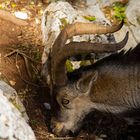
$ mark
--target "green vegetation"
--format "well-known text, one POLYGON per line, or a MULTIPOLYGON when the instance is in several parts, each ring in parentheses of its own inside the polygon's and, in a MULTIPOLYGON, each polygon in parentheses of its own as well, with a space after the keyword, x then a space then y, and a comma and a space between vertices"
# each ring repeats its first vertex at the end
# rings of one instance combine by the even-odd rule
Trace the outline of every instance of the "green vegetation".
POLYGON ((82 62, 81 60, 80 67, 90 65, 91 64, 91 60, 83 60, 82 62))
POLYGON ((39 123, 39 121, 34 119, 35 120, 30 120, 30 124, 33 125, 38 125, 39 123))
POLYGON ((125 12, 126 8, 122 3, 118 2, 114 3, 112 7, 114 12, 114 17, 120 21, 124 20, 125 22, 126 20, 126 16, 125 12))
POLYGON ((60 19, 61 23, 60 28, 61 30, 64 29, 65 26, 69 24, 68 23, 66 19, 64 18, 62 18, 60 19))
POLYGON ((87 15, 89 16, 83 16, 86 20, 93 21, 97 20, 96 19, 96 17, 94 16, 87 15))
POLYGON ((14 100, 10 102, 20 111, 21 107, 16 101, 17 100, 14 100))
POLYGON ((66 68, 68 72, 73 72, 74 71, 73 66, 70 60, 67 59, 66 64, 66 68))
POLYGON ((37 61, 41 61, 42 54, 41 53, 39 49, 38 49, 34 51, 34 60, 37 61))

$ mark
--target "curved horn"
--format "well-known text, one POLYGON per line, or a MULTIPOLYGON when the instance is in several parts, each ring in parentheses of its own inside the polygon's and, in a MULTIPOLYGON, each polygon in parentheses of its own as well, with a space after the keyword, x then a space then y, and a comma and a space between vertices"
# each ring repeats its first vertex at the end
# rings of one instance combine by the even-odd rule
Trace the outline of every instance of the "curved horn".
MULTIPOLYGON (((63 85, 66 83, 67 79, 67 77, 65 67, 65 61, 66 59, 63 52, 63 49, 66 48, 68 48, 68 45, 65 47, 65 44, 68 38, 71 38, 72 36, 86 34, 101 34, 112 33, 118 31, 123 25, 123 20, 119 25, 111 26, 106 26, 97 24, 89 23, 79 23, 79 22, 72 24, 66 26, 61 32, 54 43, 53 48, 52 46, 51 59, 51 69, 52 80, 54 85, 63 85)), ((83 46, 86 44, 78 42, 81 43, 76 47, 76 48, 71 46, 74 46, 71 44, 71 45, 67 51, 67 52, 65 51, 66 54, 71 52, 71 56, 76 54, 73 52, 77 52, 78 54, 80 53, 81 55, 81 52, 78 52, 81 47, 82 46, 80 44, 84 44, 82 45, 83 47, 81 48, 86 48, 83 50, 87 50, 87 47, 83 46), (78 47, 79 45, 80 45, 80 47, 78 47)), ((94 52, 95 52, 95 48, 98 49, 95 47, 93 51, 93 49, 88 52, 94 52)), ((103 49, 106 45, 103 47, 104 46, 100 44, 102 47, 103 49)), ((96 44, 93 44, 93 45, 89 45, 90 47, 94 45, 96 44)), ((78 44, 79 43, 75 43, 76 45, 74 45, 75 46, 78 44)), ((101 52, 104 52, 104 50, 101 50, 101 52)), ((98 44, 97 46, 99 46, 98 44)))
POLYGON ((123 25, 124 21, 123 20, 120 24, 112 26, 107 26, 95 23, 94 24, 92 23, 85 23, 75 22, 77 23, 67 25, 61 32, 58 36, 54 43, 53 47, 52 48, 52 56, 55 52, 59 52, 57 51, 64 46, 67 40, 68 39, 72 37, 77 35, 90 34, 102 34, 113 33, 119 30, 120 30, 123 25))
POLYGON ((88 53, 95 52, 93 53, 113 52, 122 49, 126 44, 128 40, 128 37, 129 33, 127 32, 124 39, 121 42, 113 44, 107 44, 97 43, 81 42, 73 42, 66 45, 65 46, 65 47, 56 54, 56 58, 54 65, 53 63, 54 72, 53 70, 54 76, 54 78, 55 84, 60 85, 64 85, 66 83, 67 79, 67 74, 65 66, 65 63, 66 59, 70 57, 75 55, 88 53))

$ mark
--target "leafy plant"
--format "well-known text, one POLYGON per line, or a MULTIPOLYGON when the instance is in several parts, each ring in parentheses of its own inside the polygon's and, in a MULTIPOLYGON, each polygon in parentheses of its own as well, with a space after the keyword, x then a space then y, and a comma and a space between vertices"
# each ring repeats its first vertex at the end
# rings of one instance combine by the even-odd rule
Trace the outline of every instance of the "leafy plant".
POLYGON ((126 8, 122 3, 118 2, 114 3, 113 5, 114 17, 117 19, 121 21, 124 20, 125 21, 126 20, 126 16, 125 12, 126 8))
POLYGON ((61 30, 64 29, 64 28, 68 23, 66 19, 64 18, 62 18, 60 19, 61 23, 60 28, 61 30))
POLYGON ((68 72, 73 72, 74 71, 73 66, 70 60, 67 59, 66 64, 66 68, 68 72))
POLYGON ((21 108, 21 106, 14 100, 13 99, 12 103, 19 111, 21 108))
POLYGON ((82 66, 86 66, 91 64, 91 61, 89 60, 83 60, 82 62, 81 60, 80 67, 82 66))
POLYGON ((39 50, 36 50, 34 53, 34 57, 35 61, 40 61, 41 59, 42 54, 41 53, 39 50))
POLYGON ((83 17, 86 18, 84 19, 91 21, 95 21, 97 19, 95 18, 97 17, 88 15, 83 17))

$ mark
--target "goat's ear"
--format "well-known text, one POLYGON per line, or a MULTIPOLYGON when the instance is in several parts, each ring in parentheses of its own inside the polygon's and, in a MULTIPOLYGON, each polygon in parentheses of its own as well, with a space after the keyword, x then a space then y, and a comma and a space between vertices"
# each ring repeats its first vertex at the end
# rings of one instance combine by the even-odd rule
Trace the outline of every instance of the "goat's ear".
POLYGON ((98 72, 96 71, 92 72, 89 72, 85 74, 83 74, 81 78, 77 81, 76 86, 76 87, 79 91, 83 93, 87 93, 91 88, 94 82, 97 80, 98 76, 98 72))

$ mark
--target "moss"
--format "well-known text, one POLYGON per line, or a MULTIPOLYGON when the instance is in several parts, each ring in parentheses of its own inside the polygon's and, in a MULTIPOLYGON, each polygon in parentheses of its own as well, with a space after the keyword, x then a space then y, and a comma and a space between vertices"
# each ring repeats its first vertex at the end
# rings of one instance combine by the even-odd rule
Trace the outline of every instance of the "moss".
POLYGON ((80 67, 90 65, 91 63, 91 61, 89 60, 83 60, 82 62, 81 60, 80 67))
POLYGON ((96 17, 94 16, 87 15, 89 16, 83 16, 86 20, 93 21, 97 20, 96 19, 96 17))
POLYGON ((41 52, 38 50, 37 49, 34 53, 34 60, 36 61, 40 61, 42 56, 41 52))
POLYGON ((65 26, 69 24, 68 23, 66 19, 67 18, 62 18, 60 19, 61 23, 60 28, 61 30, 64 29, 65 26))
POLYGON ((66 68, 68 72, 73 72, 74 71, 73 66, 70 60, 67 60, 66 63, 66 68))
POLYGON ((125 22, 126 20, 126 16, 125 12, 126 8, 122 3, 118 2, 114 3, 112 7, 114 12, 114 17, 120 21, 124 20, 125 22))
POLYGON ((21 109, 21 106, 14 100, 10 102, 19 110, 21 109))
POLYGON ((114 22, 114 23, 119 21, 119 22, 123 20, 125 21, 123 22, 127 22, 126 14, 125 13, 126 9, 126 5, 120 2, 116 2, 114 3, 110 6, 104 7, 103 10, 107 18, 113 22, 114 22))
POLYGON ((30 124, 33 125, 37 125, 39 122, 36 120, 30 120, 30 124))

